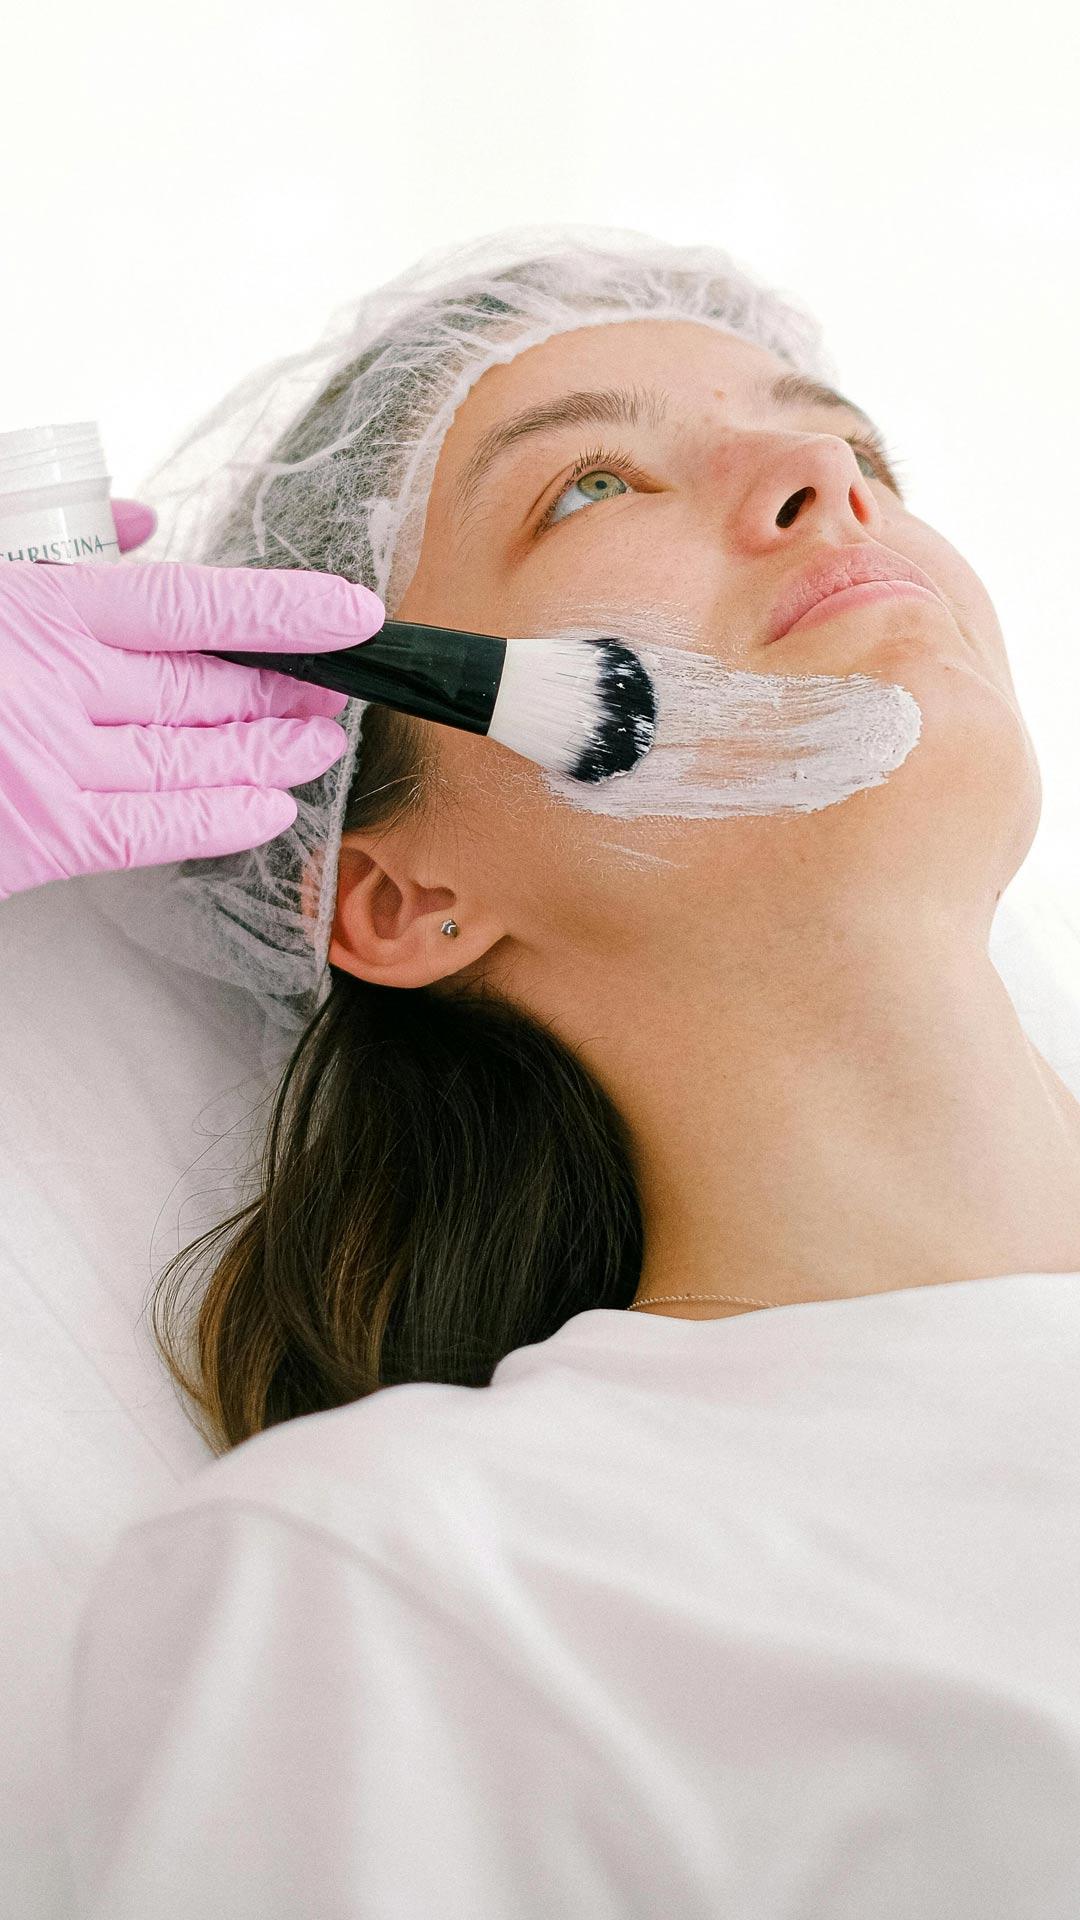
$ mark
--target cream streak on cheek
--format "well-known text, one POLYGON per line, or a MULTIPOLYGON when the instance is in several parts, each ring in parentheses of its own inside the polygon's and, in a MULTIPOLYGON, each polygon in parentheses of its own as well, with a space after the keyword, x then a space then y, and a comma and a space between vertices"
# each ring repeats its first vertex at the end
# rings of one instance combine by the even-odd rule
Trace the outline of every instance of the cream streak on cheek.
MULTIPOLYGON (((540 769, 545 785, 555 798, 581 811, 615 817, 728 818, 819 811, 883 783, 906 759, 920 738, 923 715, 909 690, 862 674, 794 676, 753 673, 726 668, 702 652, 641 644, 641 622, 621 615, 607 627, 557 628, 582 639, 606 632, 626 638, 653 677, 658 705, 654 746, 630 773, 591 786, 540 769)), ((654 614, 648 626, 654 635, 662 624, 654 614)))

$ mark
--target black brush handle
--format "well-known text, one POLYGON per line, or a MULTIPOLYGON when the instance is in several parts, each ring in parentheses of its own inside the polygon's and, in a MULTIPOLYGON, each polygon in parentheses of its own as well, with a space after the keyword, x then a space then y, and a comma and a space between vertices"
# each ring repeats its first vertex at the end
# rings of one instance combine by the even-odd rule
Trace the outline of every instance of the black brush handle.
POLYGON ((387 621, 372 638, 354 646, 312 654, 207 651, 216 657, 254 668, 266 668, 416 716, 482 735, 487 733, 499 688, 507 643, 506 638, 419 623, 387 621))

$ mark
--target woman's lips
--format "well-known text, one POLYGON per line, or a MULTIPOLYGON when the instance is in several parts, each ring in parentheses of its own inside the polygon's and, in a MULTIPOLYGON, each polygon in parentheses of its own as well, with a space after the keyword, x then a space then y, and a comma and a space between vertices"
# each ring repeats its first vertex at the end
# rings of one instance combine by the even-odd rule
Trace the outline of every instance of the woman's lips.
POLYGON ((804 629, 876 600, 907 596, 912 596, 941 606, 940 596, 912 582, 894 579, 871 581, 843 588, 830 594, 818 602, 790 626, 779 638, 786 638, 790 633, 804 629))

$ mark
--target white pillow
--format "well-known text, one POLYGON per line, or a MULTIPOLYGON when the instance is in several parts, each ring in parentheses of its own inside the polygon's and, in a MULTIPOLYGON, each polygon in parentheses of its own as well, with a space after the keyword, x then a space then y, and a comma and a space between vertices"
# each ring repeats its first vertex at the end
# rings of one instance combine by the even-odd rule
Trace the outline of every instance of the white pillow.
POLYGON ((230 1211, 242 1171, 243 1113, 257 1110, 259 1023, 246 995, 156 962, 95 912, 93 878, 56 884, 0 902, 0 1403, 4 1410, 0 1518, 4 1565, 0 1604, 0 1911, 28 1920, 67 1920, 74 1909, 61 1833, 68 1646, 93 1576, 119 1534, 214 1457, 185 1415, 142 1315, 153 1274, 195 1234, 230 1211))

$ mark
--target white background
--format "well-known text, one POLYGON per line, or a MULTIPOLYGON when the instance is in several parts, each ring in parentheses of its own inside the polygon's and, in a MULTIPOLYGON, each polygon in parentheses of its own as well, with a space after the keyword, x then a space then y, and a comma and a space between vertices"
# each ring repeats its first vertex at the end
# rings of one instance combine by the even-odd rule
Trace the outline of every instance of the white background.
POLYGON ((746 0, 736 8, 674 0, 379 0, 305 0, 304 5, 196 0, 164 9, 118 0, 77 7, 69 0, 4 31, 4 291, 0 428, 98 418, 118 493, 132 495, 190 423, 251 367, 316 339, 334 309, 432 249, 509 224, 570 220, 638 228, 675 242, 716 244, 820 316, 843 389, 871 412, 900 456, 910 510, 942 532, 980 574, 1000 615, 1020 701, 1043 765, 1044 815, 1033 858, 1073 880, 1080 865, 1078 515, 1080 508, 1080 379, 1077 375, 1080 47, 1075 8, 953 0, 913 6, 875 0, 746 0))

